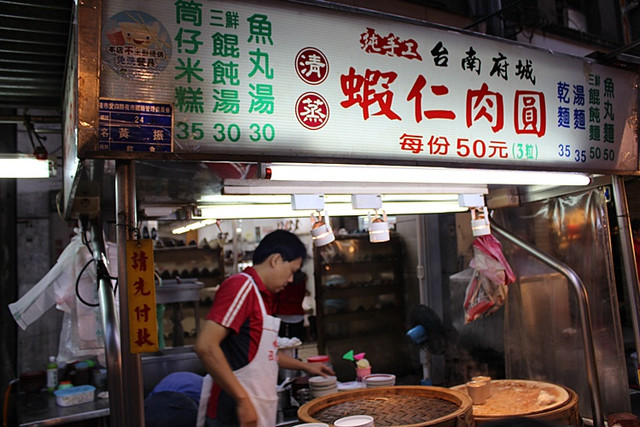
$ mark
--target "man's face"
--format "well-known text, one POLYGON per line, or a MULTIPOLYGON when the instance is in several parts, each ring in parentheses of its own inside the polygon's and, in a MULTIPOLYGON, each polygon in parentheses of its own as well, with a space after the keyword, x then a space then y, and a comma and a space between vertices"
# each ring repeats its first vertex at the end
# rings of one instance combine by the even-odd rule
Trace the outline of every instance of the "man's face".
POLYGON ((282 291, 287 285, 293 281, 294 273, 300 269, 302 265, 302 258, 298 258, 294 260, 290 261, 285 261, 281 256, 279 262, 276 264, 274 273, 273 288, 275 288, 271 291, 276 293, 282 291))

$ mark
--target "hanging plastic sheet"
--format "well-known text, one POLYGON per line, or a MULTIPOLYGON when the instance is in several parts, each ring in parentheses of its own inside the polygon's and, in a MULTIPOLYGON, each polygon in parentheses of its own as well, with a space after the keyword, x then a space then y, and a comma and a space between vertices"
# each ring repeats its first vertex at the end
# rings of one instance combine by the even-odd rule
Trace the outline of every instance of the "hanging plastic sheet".
MULTIPOLYGON (((604 413, 630 412, 630 404, 623 335, 621 325, 619 301, 623 301, 623 294, 618 294, 615 277, 616 259, 610 227, 616 224, 609 218, 605 187, 542 200, 516 208, 495 211, 492 218, 498 224, 573 269, 585 285, 590 305, 592 330, 604 413)), ((593 417, 588 385, 577 299, 565 277, 528 253, 510 244, 504 244, 504 251, 512 266, 518 273, 517 282, 511 285, 504 315, 505 374, 507 378, 524 378, 550 382, 567 386, 579 394, 580 416, 587 418, 593 417)))
POLYGON ((465 323, 469 323, 491 314, 497 310, 505 303, 508 293, 508 284, 515 282, 515 276, 503 254, 501 243, 494 237, 490 234, 476 237, 473 244, 474 255, 469 266, 474 269, 472 277, 466 290, 464 303, 465 315, 465 323))
MULTIPOLYGON (((53 306, 64 312, 57 361, 70 361, 91 356, 103 357, 104 353, 104 334, 98 305, 96 270, 92 263, 93 257, 83 242, 81 229, 75 228, 75 235, 64 250, 51 270, 19 300, 8 306, 17 324, 24 330, 53 306), (80 293, 82 300, 92 305, 87 305, 80 300, 76 292, 80 293)), ((117 270, 117 247, 111 243, 106 243, 106 250, 111 272, 117 270)))

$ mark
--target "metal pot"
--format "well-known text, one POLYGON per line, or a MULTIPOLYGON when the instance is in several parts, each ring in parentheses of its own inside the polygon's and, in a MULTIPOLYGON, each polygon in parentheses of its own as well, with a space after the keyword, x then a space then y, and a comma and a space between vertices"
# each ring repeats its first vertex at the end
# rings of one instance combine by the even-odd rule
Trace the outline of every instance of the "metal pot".
POLYGON ((278 411, 281 411, 292 406, 291 403, 291 392, 290 388, 286 388, 277 392, 278 396, 278 411))
POLYGON ((299 376, 300 375, 300 371, 298 370, 294 370, 290 369, 280 368, 278 374, 278 381, 280 382, 286 379, 287 378, 295 378, 299 376))

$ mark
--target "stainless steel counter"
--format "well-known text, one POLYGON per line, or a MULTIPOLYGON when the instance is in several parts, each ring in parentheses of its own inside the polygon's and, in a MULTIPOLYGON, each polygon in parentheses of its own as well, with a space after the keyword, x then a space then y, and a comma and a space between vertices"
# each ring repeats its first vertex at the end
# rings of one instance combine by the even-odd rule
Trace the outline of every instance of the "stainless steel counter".
POLYGON ((94 401, 82 404, 65 407, 58 406, 53 395, 44 392, 37 396, 22 394, 18 395, 17 414, 20 427, 50 426, 66 424, 72 422, 94 419, 96 426, 109 426, 108 416, 110 411, 108 399, 100 399, 96 398, 94 401))
MULTIPOLYGON (((18 396, 18 419, 20 427, 29 427, 62 425, 73 422, 92 419, 95 421, 93 425, 101 427, 109 427, 109 403, 108 399, 96 399, 92 402, 68 407, 61 407, 56 404, 54 395, 43 393, 36 398, 31 398, 27 399, 25 394, 18 396)), ((287 427, 294 426, 300 423, 296 416, 287 413, 288 416, 278 420, 276 427, 287 427)))

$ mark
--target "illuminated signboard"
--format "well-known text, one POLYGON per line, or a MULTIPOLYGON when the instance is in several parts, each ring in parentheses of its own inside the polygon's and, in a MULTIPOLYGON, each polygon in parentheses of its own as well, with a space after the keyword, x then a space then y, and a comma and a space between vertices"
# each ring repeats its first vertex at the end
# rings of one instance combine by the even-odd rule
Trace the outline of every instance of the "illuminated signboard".
POLYGON ((286 2, 192 1, 152 2, 109 1, 104 5, 101 44, 102 70, 100 88, 100 99, 173 104, 173 153, 207 153, 218 159, 232 156, 268 160, 298 157, 432 164, 597 171, 631 171, 637 168, 636 115, 636 74, 575 57, 561 55, 492 38, 384 18, 286 2))

